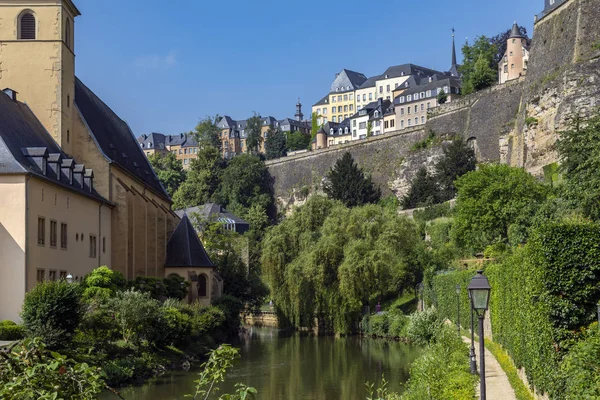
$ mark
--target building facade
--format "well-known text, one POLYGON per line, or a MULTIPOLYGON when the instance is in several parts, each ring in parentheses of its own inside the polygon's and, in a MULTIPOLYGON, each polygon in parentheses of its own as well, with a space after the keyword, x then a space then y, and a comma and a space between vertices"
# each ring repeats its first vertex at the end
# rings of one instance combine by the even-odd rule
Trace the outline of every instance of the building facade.
POLYGON ((529 56, 529 42, 527 38, 520 33, 520 29, 516 22, 513 25, 510 35, 507 42, 507 49, 503 57, 498 66, 499 83, 502 84, 508 81, 520 78, 522 76, 526 75, 528 66, 529 56))
MULTIPOLYGON (((89 170, 93 170, 93 186, 95 193, 113 207, 100 218, 110 218, 110 223, 103 224, 103 233, 96 235, 95 248, 100 261, 131 279, 137 276, 165 276, 164 264, 166 256, 166 244, 179 218, 171 211, 171 200, 159 181, 127 124, 108 107, 97 95, 75 76, 75 18, 81 14, 71 0, 26 0, 20 1, 0 0, 0 40, 2 50, 0 54, 0 86, 18 91, 18 98, 27 105, 64 154, 80 163, 73 168, 74 176, 84 175, 89 170), (106 255, 98 250, 106 248, 106 255)), ((100 228, 90 223, 88 230, 81 230, 76 223, 67 221, 74 229, 68 229, 68 243, 78 247, 89 241, 90 231, 100 228)), ((61 269, 51 257, 40 257, 40 264, 32 268, 49 271, 61 269)), ((67 215, 47 215, 46 229, 53 229, 52 218, 58 225, 67 215)), ((4 191, 14 190, 15 186, 2 184, 0 197, 5 197, 4 191)), ((21 285, 25 290, 29 288, 24 281, 14 281, 13 285, 21 285)), ((67 194, 56 191, 57 202, 67 194)), ((87 269, 93 263, 82 263, 87 269)), ((97 210, 94 220, 99 220, 97 210)), ((54 148, 51 154, 59 154, 54 148)))
POLYGON ((356 112, 356 104, 355 93, 358 88, 367 81, 367 77, 361 73, 345 69, 339 73, 337 73, 331 87, 328 95, 318 102, 312 107, 312 112, 325 118, 330 122, 340 123, 356 112))

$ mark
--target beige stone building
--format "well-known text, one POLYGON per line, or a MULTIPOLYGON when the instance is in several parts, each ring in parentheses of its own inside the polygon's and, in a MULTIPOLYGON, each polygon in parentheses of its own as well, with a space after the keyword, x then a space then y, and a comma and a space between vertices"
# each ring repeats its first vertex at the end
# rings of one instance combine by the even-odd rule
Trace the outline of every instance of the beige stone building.
POLYGON ((112 266, 111 253, 112 240, 111 215, 114 205, 98 193, 95 186, 94 171, 65 154, 38 120, 27 105, 19 101, 16 93, 6 90, 0 93, 0 269, 2 276, 0 280, 0 319, 18 320, 20 309, 25 293, 41 281, 63 279, 70 273, 76 281, 100 265, 112 266))
POLYGON ((182 164, 184 169, 189 169, 192 160, 196 158, 199 150, 199 145, 192 134, 166 135, 159 133, 152 133, 150 134, 144 134, 138 137, 138 142, 145 155, 148 157, 155 154, 162 154, 173 153, 182 164))
MULTIPOLYGON (((0 262, 4 285, 20 290, 15 297, 0 297, 0 309, 11 309, 11 315, 15 315, 14 305, 22 300, 23 294, 43 273, 47 280, 66 271, 79 278, 100 264, 108 265, 131 279, 137 276, 165 276, 166 244, 179 219, 171 210, 171 200, 159 181, 127 124, 75 76, 74 20, 80 13, 71 0, 0 0, 0 86, 18 92, 18 99, 26 104, 58 146, 52 147, 51 143, 29 144, 24 147, 45 147, 48 153, 32 149, 31 156, 48 166, 56 165, 56 158, 77 160, 72 172, 74 181, 80 178, 93 183, 93 193, 71 195, 73 188, 55 184, 48 186, 48 179, 42 179, 43 173, 34 174, 26 167, 20 178, 12 174, 1 177, 0 200, 17 213, 27 213, 18 228, 16 214, 2 212, 0 246, 7 247, 22 266, 0 262), (45 240, 54 243, 62 223, 66 223, 67 250, 30 246, 26 239, 38 236, 31 234, 31 226, 37 226, 40 217, 39 226, 49 235, 45 240), (53 202, 69 211, 49 210, 47 202, 53 202), (82 255, 94 260, 79 260, 82 255), (23 252, 19 257, 17 247, 23 252)), ((0 125, 8 121, 9 115, 4 113, 0 118, 0 125)), ((5 161, 3 153, 0 165, 5 161)))
POLYGON ((503 57, 498 66, 499 83, 502 84, 508 81, 520 78, 522 76, 526 75, 528 66, 529 56, 529 42, 527 38, 521 34, 520 29, 515 21, 512 28, 511 34, 507 42, 507 49, 503 57))

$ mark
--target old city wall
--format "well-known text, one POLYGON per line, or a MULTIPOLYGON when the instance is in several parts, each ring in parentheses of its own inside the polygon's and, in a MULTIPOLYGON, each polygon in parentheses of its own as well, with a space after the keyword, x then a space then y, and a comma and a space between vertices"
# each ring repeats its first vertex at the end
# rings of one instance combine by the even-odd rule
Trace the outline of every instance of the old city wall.
POLYGON ((550 14, 539 20, 535 26, 528 73, 523 78, 479 92, 433 110, 426 125, 417 130, 406 130, 332 148, 302 154, 268 162, 268 167, 274 179, 275 192, 281 206, 288 210, 290 205, 301 204, 306 194, 319 187, 324 176, 345 151, 349 151, 363 168, 368 171, 387 194, 392 193, 399 197, 406 193, 410 180, 421 165, 431 166, 441 152, 441 145, 419 151, 410 150, 415 143, 422 140, 432 131, 440 138, 458 134, 473 142, 480 162, 501 162, 525 168, 535 175, 542 176, 544 167, 559 160, 554 147, 558 133, 568 127, 569 117, 576 112, 588 117, 600 104, 600 23, 600 0, 570 0, 550 14))

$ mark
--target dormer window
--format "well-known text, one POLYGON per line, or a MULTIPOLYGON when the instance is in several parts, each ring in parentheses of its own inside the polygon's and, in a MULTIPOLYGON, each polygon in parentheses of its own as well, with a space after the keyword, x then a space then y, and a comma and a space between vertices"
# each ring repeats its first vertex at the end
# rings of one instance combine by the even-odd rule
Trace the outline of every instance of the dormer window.
POLYGON ((19 19, 19 39, 24 40, 36 40, 36 21, 35 17, 31 11, 25 11, 19 19))
POLYGON ((344 132, 346 134, 348 134, 348 127, 345 127, 344 132))
POLYGON ((338 132, 340 136, 341 134, 342 136, 342 131, 343 133, 342 128, 339 128, 338 132))
POLYGON ((330 135, 333 135, 334 133, 334 131, 332 127, 330 130, 330 135))
POLYGON ((378 118, 379 117, 379 113, 380 112, 376 111, 374 113, 374 118, 378 118))

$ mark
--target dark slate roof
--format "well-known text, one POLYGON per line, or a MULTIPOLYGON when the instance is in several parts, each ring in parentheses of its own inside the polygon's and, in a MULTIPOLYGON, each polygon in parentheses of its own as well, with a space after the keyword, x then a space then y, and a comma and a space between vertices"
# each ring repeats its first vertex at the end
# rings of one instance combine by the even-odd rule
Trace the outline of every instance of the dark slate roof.
POLYGON ((314 106, 325 105, 329 104, 329 94, 325 96, 320 100, 316 103, 315 102, 314 106))
POLYGON ((367 79, 367 78, 364 74, 349 70, 343 69, 336 77, 330 88, 330 93, 341 93, 349 91, 353 91, 360 87, 367 79))
MULTIPOLYGON (((30 174, 80 194, 108 204, 112 204, 97 193, 95 189, 91 191, 71 184, 61 173, 61 179, 57 180, 50 167, 46 167, 46 173, 34 162, 27 155, 47 156, 49 160, 71 160, 70 164, 75 165, 70 156, 64 153, 27 105, 13 99, 3 92, 0 92, 0 174, 30 174)), ((88 177, 93 171, 80 165, 78 169, 83 169, 88 177)))
POLYGON ((100 149, 107 158, 154 190, 158 194, 166 199, 170 200, 169 196, 159 181, 128 125, 121 119, 96 95, 76 77, 75 84, 75 102, 100 149))
POLYGON ((186 139, 182 146, 183 147, 185 148, 190 147, 198 147, 199 144, 198 143, 194 137, 194 136, 190 134, 186 134, 186 139))
POLYGON ((222 129, 228 128, 232 128, 235 126, 236 122, 231 117, 227 116, 223 116, 219 122, 217 124, 218 127, 222 129))
POLYGON ((181 134, 174 135, 170 135, 166 136, 166 145, 171 146, 183 145, 185 143, 186 139, 186 134, 181 133, 181 134))
POLYGON ((379 75, 371 77, 364 82, 359 88, 360 89, 375 87, 376 85, 376 81, 381 79, 382 77, 382 75, 379 75))
POLYGON ((279 125, 277 126, 282 126, 287 125, 294 126, 300 128, 311 129, 311 125, 309 122, 299 121, 296 120, 291 118, 285 118, 285 119, 278 121, 277 121, 279 125))
POLYGON ((413 64, 403 64, 389 67, 382 75, 381 79, 385 79, 394 78, 402 76, 429 76, 435 74, 443 74, 443 72, 420 66, 413 64))
POLYGON ((146 150, 151 149, 165 150, 166 138, 164 134, 158 133, 153 133, 146 135, 141 135, 138 139, 141 148, 146 150))
POLYGON ((340 123, 328 122, 321 127, 319 133, 323 133, 330 137, 337 136, 344 136, 351 135, 350 124, 350 118, 346 118, 340 123), (333 134, 330 132, 333 128, 333 134), (340 129, 342 130, 340 134, 340 129))
MULTIPOLYGON (((403 102, 405 103, 400 103, 398 99, 403 96, 411 95, 417 93, 421 92, 425 92, 428 90, 433 90, 447 85, 451 88, 460 88, 461 84, 460 79, 456 77, 445 77, 441 77, 441 79, 435 79, 430 82, 426 79, 423 84, 410 88, 394 99, 394 104, 405 104, 423 100, 424 99, 420 99, 403 102)), ((431 98, 435 97, 437 94, 432 94, 431 98)))
POLYGON ((165 267, 215 267, 209 258, 198 236, 187 215, 185 213, 169 240, 167 244, 166 258, 165 267))
POLYGON ((515 21, 512 27, 511 33, 509 37, 509 39, 512 38, 525 38, 521 33, 519 27, 515 21))
POLYGON ((200 220, 212 222, 214 221, 226 224, 235 225, 235 231, 240 234, 247 232, 250 228, 249 223, 233 214, 218 204, 213 203, 209 203, 204 205, 176 211, 174 212, 180 217, 187 215, 197 214, 202 219, 200 220))

